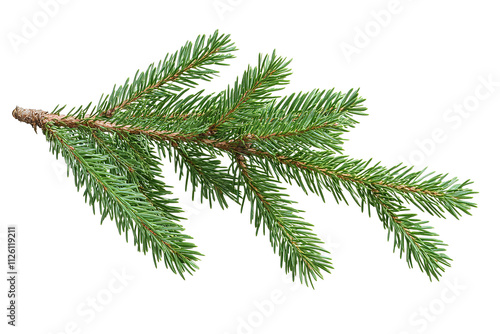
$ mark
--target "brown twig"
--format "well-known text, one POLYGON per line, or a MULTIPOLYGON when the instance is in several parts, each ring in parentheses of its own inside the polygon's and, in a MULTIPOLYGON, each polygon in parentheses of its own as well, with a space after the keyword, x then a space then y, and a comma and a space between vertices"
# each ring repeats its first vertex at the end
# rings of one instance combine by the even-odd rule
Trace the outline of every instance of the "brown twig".
MULTIPOLYGON (((35 131, 37 127, 44 129, 48 123, 58 126, 62 126, 71 128, 84 127, 96 128, 105 131, 120 133, 135 134, 141 134, 159 140, 165 140, 174 143, 177 141, 194 142, 217 148, 232 154, 249 155, 254 155, 274 159, 284 164, 291 165, 303 169, 321 173, 330 177, 335 177, 350 182, 386 187, 409 193, 419 193, 436 197, 443 196, 443 193, 436 192, 407 185, 385 183, 381 181, 372 183, 361 177, 347 173, 343 173, 298 161, 286 156, 276 156, 264 151, 257 150, 251 147, 249 140, 258 138, 251 136, 246 140, 238 140, 222 141, 208 138, 203 134, 196 133, 190 134, 182 134, 177 132, 163 131, 147 130, 127 125, 121 125, 92 118, 84 119, 80 119, 70 116, 50 114, 45 111, 36 109, 28 109, 17 107, 13 112, 13 116, 20 121, 32 125, 35 131)), ((260 137, 260 139, 265 139, 279 135, 279 133, 260 137)))

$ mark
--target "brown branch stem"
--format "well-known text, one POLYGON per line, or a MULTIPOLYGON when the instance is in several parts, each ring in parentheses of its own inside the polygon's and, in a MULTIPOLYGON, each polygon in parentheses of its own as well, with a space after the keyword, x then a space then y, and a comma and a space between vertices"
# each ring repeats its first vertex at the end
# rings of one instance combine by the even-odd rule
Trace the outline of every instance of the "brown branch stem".
MULTIPOLYGON (((363 184, 369 184, 372 186, 382 186, 409 193, 419 193, 435 197, 443 196, 443 193, 436 192, 407 185, 386 183, 381 181, 377 182, 371 182, 361 177, 324 168, 293 159, 285 156, 276 156, 267 152, 254 149, 248 141, 257 138, 251 137, 238 141, 233 140, 227 141, 223 141, 207 138, 204 133, 183 134, 176 132, 147 130, 127 125, 120 125, 113 123, 92 118, 84 119, 80 119, 70 116, 50 114, 45 111, 36 109, 28 109, 17 107, 13 112, 13 116, 20 121, 32 125, 35 130, 38 126, 43 129, 50 123, 56 126, 60 126, 72 128, 83 127, 88 127, 117 133, 138 134, 147 136, 157 140, 165 140, 174 143, 177 141, 194 142, 217 148, 232 154, 249 155, 254 155, 276 160, 281 163, 288 165, 292 165, 301 169, 317 172, 330 177, 335 177, 345 181, 363 184)), ((273 134, 266 136, 260 137, 260 139, 266 139, 280 134, 273 134)))

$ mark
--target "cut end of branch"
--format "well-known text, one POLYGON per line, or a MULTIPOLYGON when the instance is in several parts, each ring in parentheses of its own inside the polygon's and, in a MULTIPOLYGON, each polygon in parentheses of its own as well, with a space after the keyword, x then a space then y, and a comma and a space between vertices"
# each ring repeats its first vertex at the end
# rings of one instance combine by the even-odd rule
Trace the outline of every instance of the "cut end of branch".
POLYGON ((44 124, 43 119, 47 112, 42 110, 22 108, 18 106, 12 112, 13 117, 22 122, 29 124, 34 128, 35 132, 37 132, 37 127, 42 128, 44 124))

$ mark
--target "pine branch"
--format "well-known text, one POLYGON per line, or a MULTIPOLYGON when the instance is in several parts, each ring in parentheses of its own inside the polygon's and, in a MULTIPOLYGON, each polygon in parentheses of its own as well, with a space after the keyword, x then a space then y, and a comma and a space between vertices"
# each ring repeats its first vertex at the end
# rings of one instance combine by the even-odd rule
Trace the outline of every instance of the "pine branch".
POLYGON ((291 207, 295 202, 285 199, 282 193, 283 188, 279 187, 276 182, 269 180, 269 176, 241 154, 235 154, 235 163, 240 173, 240 183, 245 188, 243 197, 251 203, 251 217, 258 231, 262 225, 264 235, 267 227, 271 244, 275 252, 277 247, 281 260, 281 267, 285 266, 285 272, 291 272, 293 279, 297 274, 302 282, 313 284, 313 280, 317 280, 317 276, 322 278, 321 270, 328 272, 333 268, 330 263, 330 259, 324 255, 327 251, 320 246, 322 242, 311 230, 312 224, 304 222, 301 217, 295 215, 300 211, 291 207))
MULTIPOLYGON (((351 159, 345 156, 336 156, 329 152, 307 152, 307 155, 301 153, 288 156, 279 154, 273 155, 266 152, 257 152, 257 154, 267 158, 276 159, 282 164, 328 177, 327 181, 333 177, 345 183, 354 184, 360 184, 382 190, 389 191, 410 203, 415 205, 421 210, 440 217, 444 217, 443 212, 448 212, 457 218, 463 213, 470 214, 470 209, 477 206, 469 201, 475 192, 465 187, 471 184, 469 180, 458 184, 456 178, 446 179, 447 174, 440 174, 433 176, 433 173, 425 174, 425 170, 413 172, 411 168, 398 165, 388 168, 376 164, 370 167, 370 161, 351 159)), ((323 179, 317 179, 308 184, 310 190, 314 190, 316 186, 322 185, 334 192, 338 190, 323 179)), ((287 171, 280 169, 276 170, 282 175, 289 175, 287 171)), ((300 180, 296 179, 296 181, 303 184, 300 180)))
MULTIPOLYGON (((244 117, 245 111, 259 108, 265 106, 265 103, 277 97, 270 95, 275 91, 282 89, 280 86, 289 82, 285 78, 292 73, 287 67, 290 62, 283 58, 278 57, 274 51, 271 56, 267 55, 263 57, 259 53, 258 66, 253 68, 249 66, 247 70, 243 74, 241 81, 237 79, 232 89, 228 88, 221 97, 222 102, 219 112, 215 112, 213 116, 216 121, 207 129, 206 136, 214 135, 219 128, 230 119, 239 116, 238 113, 244 117)), ((235 122, 239 121, 238 117, 235 122)))
MULTIPOLYGON (((208 66, 215 65, 227 65, 225 61, 234 57, 231 52, 236 50, 228 35, 219 35, 217 29, 211 36, 199 35, 195 42, 188 42, 176 52, 167 56, 156 64, 150 64, 146 71, 142 72, 137 71, 133 79, 127 79, 124 84, 118 87, 115 86, 110 94, 102 97, 98 104, 92 108, 91 104, 73 109, 67 114, 81 119, 87 116, 96 117, 100 116, 110 118, 112 122, 120 122, 131 116, 143 116, 154 111, 173 98, 186 87, 191 88, 197 85, 196 80, 210 81, 219 72, 208 66), (127 110, 126 115, 114 115, 121 110, 127 110)), ((59 114, 66 107, 56 108, 53 113, 59 114)))
POLYGON ((84 196, 95 211, 95 204, 98 203, 102 216, 101 222, 108 216, 116 221, 119 232, 124 232, 128 241, 128 231, 132 232, 136 246, 145 253, 151 249, 155 264, 163 258, 166 267, 183 276, 184 271, 190 273, 197 268, 195 262, 201 254, 193 250, 195 246, 187 241, 190 237, 182 233, 183 228, 173 221, 179 219, 173 214, 180 211, 176 208, 169 208, 170 213, 164 209, 168 206, 163 206, 162 211, 158 211, 137 188, 136 184, 128 182, 124 176, 116 172, 114 165, 109 164, 109 160, 113 160, 117 158, 105 154, 97 149, 101 144, 92 140, 92 135, 86 135, 82 132, 77 132, 71 129, 45 126, 44 131, 51 144, 51 149, 56 155, 61 154, 73 172, 77 189, 84 188, 84 196))
POLYGON ((147 71, 136 75, 129 87, 128 80, 124 85, 113 91, 107 100, 97 109, 104 109, 100 114, 110 118, 118 110, 129 108, 133 104, 139 101, 151 104, 151 100, 159 91, 167 97, 174 96, 175 92, 181 90, 180 86, 194 87, 196 84, 195 80, 203 80, 207 81, 211 80, 218 71, 207 67, 209 65, 224 65, 224 61, 234 56, 229 52, 236 50, 231 42, 228 35, 219 36, 217 30, 213 35, 208 37, 206 40, 204 35, 198 37, 194 44, 189 42, 177 52, 170 56, 166 56, 163 62, 160 61, 156 67, 152 63, 147 71), (165 87, 161 87, 168 83, 173 83, 165 87))
POLYGON ((443 217, 444 209, 457 218, 460 214, 459 210, 464 213, 469 214, 469 210, 476 205, 468 201, 474 192, 467 188, 469 181, 459 184, 454 184, 454 180, 444 180, 445 175, 441 175, 431 178, 422 177, 423 172, 408 173, 411 168, 402 169, 397 166, 389 169, 376 165, 369 167, 369 161, 353 160, 340 156, 331 156, 329 152, 308 152, 306 163, 304 157, 296 157, 274 156, 267 153, 258 154, 272 160, 278 160, 281 164, 271 165, 275 173, 285 178, 290 184, 292 179, 307 192, 306 188, 319 195, 324 199, 323 191, 327 191, 332 193, 337 202, 347 200, 344 195, 345 189, 363 211, 366 206, 370 215, 370 207, 375 208, 380 219, 389 233, 394 232, 394 248, 400 248, 400 256, 406 250, 406 259, 410 267, 413 267, 412 257, 418 264, 420 269, 430 277, 438 278, 444 269, 442 265, 449 266, 449 257, 443 253, 445 244, 439 240, 431 238, 438 235, 427 231, 433 227, 426 226, 427 222, 420 222, 402 203, 402 199, 415 204, 421 210, 443 217), (418 179, 418 182, 404 183, 406 181, 418 179), (286 170, 283 166, 289 167, 296 171, 286 170), (315 156, 319 159, 311 161, 311 157, 315 156))
POLYGON ((346 201, 348 196, 369 214, 375 210, 384 227, 394 239, 394 252, 396 247, 412 268, 415 262, 429 277, 438 279, 451 259, 444 252, 444 244, 431 229, 427 221, 420 221, 407 206, 414 206, 425 213, 444 218, 447 212, 456 218, 476 207, 472 200, 471 181, 461 182, 444 174, 436 174, 399 165, 387 167, 342 155, 344 139, 343 135, 358 123, 357 116, 365 115, 364 99, 358 95, 358 90, 350 90, 345 94, 329 89, 293 94, 281 98, 273 93, 283 88, 291 72, 288 68, 289 61, 274 54, 259 57, 257 66, 248 68, 233 86, 217 94, 205 94, 202 90, 191 92, 198 80, 211 80, 218 72, 211 65, 224 65, 235 49, 228 36, 215 33, 207 38, 201 36, 193 43, 188 43, 177 52, 128 81, 98 103, 71 109, 67 115, 60 114, 66 107, 56 107, 52 113, 16 107, 12 116, 36 129, 41 128, 51 144, 52 151, 63 156, 72 170, 77 188, 84 188, 84 196, 92 207, 99 205, 103 221, 108 215, 115 220, 120 233, 131 231, 138 249, 146 252, 151 248, 155 262, 163 259, 167 267, 181 274, 195 270, 199 254, 179 224, 181 212, 166 185, 161 179, 160 157, 168 157, 179 174, 194 191, 211 204, 215 200, 225 209, 228 198, 242 206, 247 199, 251 205, 251 218, 257 229, 268 233, 274 251, 278 250, 282 268, 309 284, 333 268, 310 224, 300 218, 294 202, 288 199, 279 184, 279 180, 298 185, 307 193, 312 192, 325 200, 325 193, 331 193, 336 202, 346 201), (226 156, 233 163, 227 167, 221 163, 226 156))
POLYGON ((430 279, 434 278, 438 279, 445 266, 450 266, 449 262, 451 259, 444 253, 445 249, 442 247, 447 246, 440 240, 433 238, 439 236, 435 233, 428 231, 433 228, 429 226, 427 221, 419 221, 414 214, 408 213, 409 210, 403 206, 389 194, 380 192, 376 189, 371 189, 366 192, 358 190, 358 192, 368 199, 368 204, 376 209, 379 219, 384 223, 384 227, 388 230, 388 239, 390 236, 390 232, 394 232, 394 250, 399 247, 401 259, 404 251, 406 254, 406 260, 411 269, 413 266, 413 260, 417 263, 420 269, 426 273, 430 279))
POLYGON ((365 100, 358 96, 357 91, 350 90, 346 95, 332 90, 324 91, 315 90, 311 92, 282 98, 278 102, 274 101, 265 108, 254 111, 255 114, 252 119, 238 128, 239 132, 234 130, 228 134, 220 132, 219 137, 226 139, 239 140, 252 145, 255 149, 269 150, 265 146, 278 147, 288 147, 293 146, 297 149, 306 149, 315 148, 331 150, 341 153, 344 140, 340 137, 358 122, 352 116, 357 115, 366 115, 361 112, 367 109, 360 105, 365 100))

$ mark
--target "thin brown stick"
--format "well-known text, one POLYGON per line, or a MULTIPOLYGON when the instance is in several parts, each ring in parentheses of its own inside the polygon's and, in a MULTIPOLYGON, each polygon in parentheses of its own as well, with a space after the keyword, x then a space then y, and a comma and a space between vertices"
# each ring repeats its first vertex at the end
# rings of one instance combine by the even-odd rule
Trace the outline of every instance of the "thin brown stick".
MULTIPOLYGON (((208 138, 203 134, 196 133, 190 134, 183 134, 175 132, 163 131, 146 130, 126 125, 121 125, 92 118, 82 120, 70 116, 50 114, 42 110, 28 109, 17 107, 13 112, 13 116, 20 121, 30 124, 36 129, 38 127, 44 129, 48 123, 71 128, 82 127, 96 128, 105 131, 133 134, 139 134, 147 136, 157 140, 195 142, 220 149, 232 154, 253 155, 274 159, 284 164, 291 165, 303 169, 321 173, 330 177, 335 177, 346 181, 375 186, 382 186, 409 193, 419 193, 436 197, 443 196, 443 193, 436 192, 418 188, 413 186, 385 183, 381 181, 370 183, 364 178, 346 173, 342 173, 292 159, 292 158, 280 155, 276 156, 264 151, 257 150, 251 147, 251 143, 244 140, 238 141, 233 140, 229 141, 221 141, 208 138)), ((261 137, 265 139, 272 135, 261 137)), ((255 139, 253 136, 248 139, 255 139)), ((279 134, 272 134, 276 136, 279 134)))

